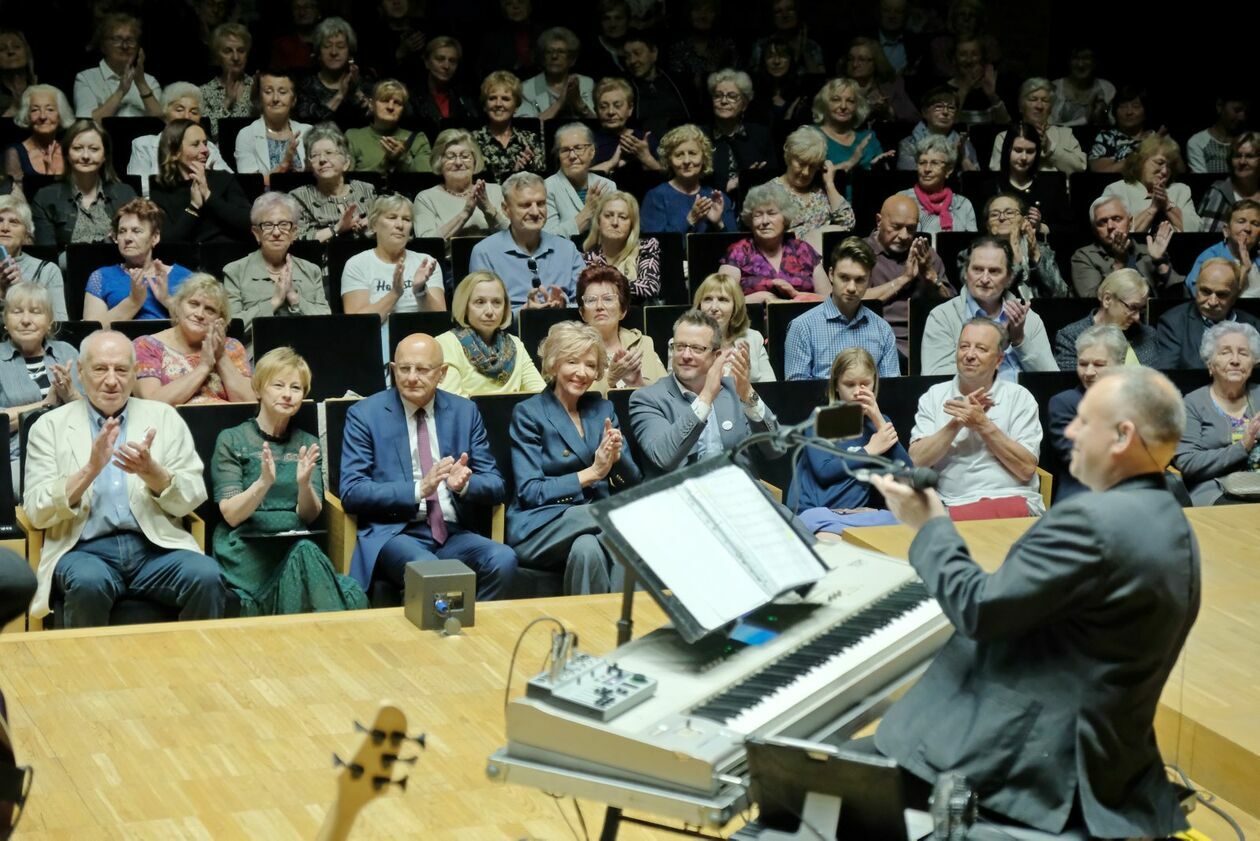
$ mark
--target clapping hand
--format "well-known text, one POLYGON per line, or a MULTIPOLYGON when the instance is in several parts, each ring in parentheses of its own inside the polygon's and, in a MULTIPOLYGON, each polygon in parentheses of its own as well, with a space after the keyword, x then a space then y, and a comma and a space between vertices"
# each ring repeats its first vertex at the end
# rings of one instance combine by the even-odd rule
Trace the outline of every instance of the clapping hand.
POLYGON ((986 389, 979 389, 967 395, 946 400, 943 407, 944 412, 964 427, 971 429, 979 428, 988 422, 985 403, 982 398, 986 395, 986 389))
POLYGON ((693 202, 693 206, 689 212, 686 220, 689 226, 694 226, 698 224, 700 220, 706 218, 712 204, 712 199, 701 194, 697 194, 693 202))
POLYGON ((298 484, 304 486, 309 486, 314 471, 319 461, 320 453, 318 444, 313 444, 309 446, 303 446, 299 449, 296 476, 298 484))
POLYGON ((707 210, 704 215, 710 223, 715 225, 721 223, 723 214, 725 207, 725 197, 721 191, 714 190, 711 195, 710 201, 707 210))
POLYGON ((156 433, 151 427, 140 442, 128 442, 117 448, 114 453, 114 464, 125 472, 139 476, 149 486, 160 485, 165 486, 167 477, 166 471, 152 458, 151 449, 156 433))
POLYGON ((424 298, 427 293, 426 285, 428 280, 432 276, 436 266, 436 260, 425 256, 421 261, 414 274, 412 280, 412 292, 418 302, 424 298))
POLYGON ((1244 429, 1240 442, 1246 451, 1250 453, 1256 443, 1258 437, 1260 437, 1260 415, 1256 415, 1249 421, 1244 429))
POLYGON ((274 457, 270 449, 269 443, 264 441, 261 452, 260 461, 260 474, 259 479, 265 488, 270 489, 274 484, 276 480, 276 467, 274 457))
POLYGON ((406 152, 407 146, 400 140, 394 137, 384 136, 378 139, 383 151, 387 162, 393 163, 399 159, 406 152))
POLYGON ((113 457, 115 446, 120 433, 121 422, 116 416, 107 419, 94 439, 88 461, 88 465, 94 475, 98 475, 110 462, 113 457))
POLYGON ((514 162, 514 168, 517 172, 526 170, 532 161, 534 156, 531 146, 526 146, 517 156, 514 162))
POLYGON ((1008 319, 1006 325, 1012 347, 1022 344, 1025 333, 1024 328, 1027 315, 1031 308, 1031 304, 1010 298, 1003 303, 1003 309, 1008 319))
POLYGON ((623 444, 623 437, 621 431, 613 427, 610 419, 606 418, 600 444, 595 453, 593 466, 601 479, 606 478, 620 458, 623 444))
POLYGON ((650 132, 645 132, 643 139, 636 137, 630 129, 624 129, 619 138, 619 148, 643 162, 651 159, 650 132))
POLYGON ((445 480, 449 490, 455 493, 460 493, 465 489, 473 473, 472 469, 468 465, 468 453, 461 453, 459 460, 453 462, 445 480))
POLYGON ((405 253, 395 265, 395 269, 392 278, 391 287, 391 291, 397 298, 401 298, 405 291, 405 287, 403 279, 405 259, 405 253))
POLYGON ((434 495, 439 485, 446 480, 454 468, 455 460, 448 456, 439 460, 421 480, 421 496, 426 499, 434 495))
POLYGON ((642 384, 641 370, 642 358, 642 352, 638 349, 628 350, 620 347, 609 362, 608 382, 615 387, 620 387, 623 383, 627 386, 637 386, 642 384))
POLYGON ((1152 259, 1158 261, 1163 259, 1166 253, 1173 234, 1173 228, 1170 222, 1166 220, 1159 225, 1153 236, 1148 233, 1147 240, 1148 252, 1152 259))
POLYGON ((52 405, 57 405, 73 401, 76 397, 68 365, 53 363, 50 367, 52 381, 49 396, 52 405))
POLYGON ((206 166, 204 162, 194 161, 188 164, 190 176, 190 204, 195 209, 201 209, 209 199, 211 192, 206 175, 206 166))
POLYGON ((154 297, 161 306, 169 310, 169 268, 159 260, 152 263, 153 273, 143 278, 147 288, 146 292, 151 291, 154 297))
POLYGON ((22 278, 20 269, 15 259, 10 255, 0 262, 0 294, 6 292, 9 286, 21 282, 22 278))
MULTIPOLYGON (((734 380, 736 393, 740 400, 746 403, 752 396, 750 352, 749 345, 745 342, 736 345, 731 348, 725 360, 718 361, 730 364, 729 374, 734 380)), ((715 362, 715 368, 719 364, 715 362)))

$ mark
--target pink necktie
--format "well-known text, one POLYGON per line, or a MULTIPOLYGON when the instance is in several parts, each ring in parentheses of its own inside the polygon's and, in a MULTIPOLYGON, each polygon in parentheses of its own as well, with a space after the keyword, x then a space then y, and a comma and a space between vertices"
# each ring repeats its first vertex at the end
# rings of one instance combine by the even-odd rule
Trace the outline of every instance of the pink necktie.
MULTIPOLYGON (((436 488, 433 493, 426 497, 427 519, 434 541, 439 545, 445 544, 448 535, 446 523, 439 503, 436 488)), ((416 424, 418 453, 422 476, 427 474, 432 470, 433 464, 426 421, 426 411, 419 408, 415 416, 416 424)))

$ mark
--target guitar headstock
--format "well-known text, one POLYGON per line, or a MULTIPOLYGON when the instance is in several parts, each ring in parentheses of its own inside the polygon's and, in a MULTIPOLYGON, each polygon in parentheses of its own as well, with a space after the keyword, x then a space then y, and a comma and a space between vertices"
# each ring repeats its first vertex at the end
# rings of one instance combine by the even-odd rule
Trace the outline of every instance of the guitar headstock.
POLYGON ((388 703, 382 703, 369 727, 355 721, 355 729, 365 736, 349 762, 334 754, 334 765, 339 767, 337 800, 327 818, 321 839, 340 839, 345 837, 354 819, 362 808, 393 785, 405 790, 410 769, 417 760, 417 756, 403 757, 400 752, 411 742, 423 749, 426 744, 426 735, 408 736, 406 715, 397 707, 388 703))

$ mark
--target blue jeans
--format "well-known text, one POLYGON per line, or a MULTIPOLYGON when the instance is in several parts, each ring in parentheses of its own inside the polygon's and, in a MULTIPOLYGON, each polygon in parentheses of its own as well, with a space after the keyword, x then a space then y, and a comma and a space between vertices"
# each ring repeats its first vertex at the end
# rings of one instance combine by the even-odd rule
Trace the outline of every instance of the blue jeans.
POLYGON ((64 628, 107 626, 114 603, 124 596, 133 596, 180 608, 180 620, 219 618, 224 615, 226 595, 218 563, 204 554, 187 550, 169 550, 150 543, 141 533, 122 531, 109 535, 82 541, 59 560, 54 571, 54 583, 64 594, 62 611, 64 628))

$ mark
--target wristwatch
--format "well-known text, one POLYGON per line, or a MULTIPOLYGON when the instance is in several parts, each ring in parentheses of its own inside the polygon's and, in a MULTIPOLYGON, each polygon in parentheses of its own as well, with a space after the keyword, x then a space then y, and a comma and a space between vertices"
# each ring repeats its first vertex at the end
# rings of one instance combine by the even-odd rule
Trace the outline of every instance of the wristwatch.
POLYGON ((758 394, 753 389, 750 393, 750 398, 745 401, 741 401, 744 406, 751 408, 758 406, 761 402, 758 394))

